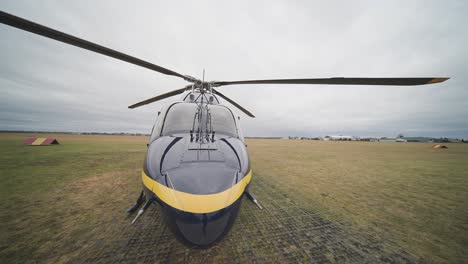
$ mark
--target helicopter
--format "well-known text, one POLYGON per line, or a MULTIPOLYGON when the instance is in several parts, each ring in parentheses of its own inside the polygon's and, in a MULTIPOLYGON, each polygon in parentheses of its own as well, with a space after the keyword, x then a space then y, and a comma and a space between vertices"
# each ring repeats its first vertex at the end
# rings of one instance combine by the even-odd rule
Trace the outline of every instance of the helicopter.
POLYGON ((128 106, 131 109, 181 94, 180 99, 162 107, 153 126, 141 174, 143 188, 136 202, 127 211, 131 214, 136 214, 131 224, 136 222, 152 204, 158 204, 167 225, 180 241, 192 247, 207 248, 221 240, 230 230, 239 211, 242 199, 244 195, 260 209, 263 207, 249 189, 252 178, 252 170, 246 144, 240 128, 239 118, 235 117, 234 113, 222 100, 232 105, 248 116, 254 118, 252 113, 219 91, 218 87, 233 85, 278 84, 331 85, 364 85, 407 86, 433 84, 447 81, 447 77, 407 78, 347 78, 343 77, 323 78, 251 80, 229 81, 207 81, 179 73, 146 61, 7 13, 0 10, 0 22, 19 29, 133 64, 163 74, 181 78, 190 84, 183 87, 128 106))

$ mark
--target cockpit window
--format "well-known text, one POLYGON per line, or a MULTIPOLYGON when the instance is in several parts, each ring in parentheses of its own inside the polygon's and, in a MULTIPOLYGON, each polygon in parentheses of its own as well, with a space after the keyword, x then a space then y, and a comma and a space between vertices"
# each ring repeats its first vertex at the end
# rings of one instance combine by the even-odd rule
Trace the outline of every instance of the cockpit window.
POLYGON ((194 120, 195 115, 197 111, 197 105, 192 103, 176 103, 169 108, 164 121, 162 134, 160 135, 167 136, 178 133, 189 133, 192 128, 194 120))
POLYGON ((223 106, 217 105, 211 105, 210 108, 211 118, 213 130, 214 130, 216 134, 222 134, 227 135, 233 137, 238 137, 237 129, 234 117, 231 111, 227 108, 223 106))
MULTIPOLYGON (((190 133, 191 130, 197 131, 199 124, 197 114, 197 105, 193 103, 176 103, 169 108, 166 115, 162 129, 161 136, 168 136, 179 133, 190 133)), ((203 127, 203 131, 214 131, 216 135, 220 134, 234 137, 238 137, 237 129, 234 117, 231 111, 226 107, 218 105, 209 105, 208 107, 211 118, 211 123, 206 118, 206 111, 202 111, 202 118, 200 123, 203 127)))

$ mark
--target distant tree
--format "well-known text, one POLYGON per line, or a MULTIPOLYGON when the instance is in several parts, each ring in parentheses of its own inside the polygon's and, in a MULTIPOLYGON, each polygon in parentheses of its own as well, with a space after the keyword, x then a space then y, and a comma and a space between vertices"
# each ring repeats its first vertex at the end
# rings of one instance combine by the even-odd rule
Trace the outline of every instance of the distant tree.
POLYGON ((401 134, 398 134, 397 138, 404 138, 404 135, 400 133, 401 134))

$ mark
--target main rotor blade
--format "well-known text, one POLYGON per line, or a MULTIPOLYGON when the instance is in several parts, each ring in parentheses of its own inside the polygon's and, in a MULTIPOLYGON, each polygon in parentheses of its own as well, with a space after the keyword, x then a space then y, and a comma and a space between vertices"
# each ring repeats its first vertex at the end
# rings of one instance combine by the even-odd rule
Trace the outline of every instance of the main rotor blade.
POLYGON ((240 84, 311 84, 334 85, 383 85, 404 86, 421 85, 437 83, 443 82, 450 78, 435 78, 431 77, 427 78, 355 78, 335 77, 333 78, 324 78, 302 79, 282 79, 260 80, 229 81, 219 81, 213 82, 214 87, 215 86, 233 85, 240 84))
POLYGON ((213 92, 217 95, 221 97, 225 100, 227 101, 236 107, 247 115, 253 118, 255 118, 255 116, 250 112, 238 104, 237 103, 226 96, 218 91, 214 89, 213 88, 213 92))
POLYGON ((163 74, 176 76, 184 79, 188 81, 195 81, 195 78, 183 75, 174 71, 162 67, 122 53, 88 41, 44 26, 33 22, 10 14, 2 11, 0 11, 0 23, 1 23, 20 29, 52 39, 78 47, 104 55, 120 60, 146 68, 163 74))
POLYGON ((174 90, 170 92, 159 95, 148 99, 129 106, 127 107, 131 109, 132 109, 137 107, 155 102, 169 97, 183 93, 183 92, 191 87, 191 85, 189 85, 185 87, 180 89, 174 90))

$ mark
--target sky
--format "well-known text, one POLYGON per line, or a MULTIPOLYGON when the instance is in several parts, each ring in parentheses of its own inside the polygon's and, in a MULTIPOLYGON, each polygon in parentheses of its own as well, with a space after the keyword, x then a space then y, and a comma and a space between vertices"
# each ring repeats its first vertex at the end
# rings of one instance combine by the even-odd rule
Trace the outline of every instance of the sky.
MULTIPOLYGON (((369 136, 419 136, 468 138, 468 47, 468 1, 181 1, 34 1, 2 0, 0 6, 1 10, 145 60, 181 73, 201 78, 205 68, 205 80, 226 80, 293 78, 363 77, 451 77, 442 84, 409 87, 381 86, 265 85, 231 85, 217 89, 253 113, 257 118, 250 118, 236 109, 246 136, 309 136, 340 135, 369 136)), ((127 63, 0 24, 0 130, 26 130, 92 132, 131 132, 150 133, 157 111, 176 97, 131 110, 127 106, 156 95, 184 87, 186 82, 176 77, 161 74, 127 63)))

